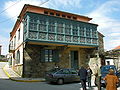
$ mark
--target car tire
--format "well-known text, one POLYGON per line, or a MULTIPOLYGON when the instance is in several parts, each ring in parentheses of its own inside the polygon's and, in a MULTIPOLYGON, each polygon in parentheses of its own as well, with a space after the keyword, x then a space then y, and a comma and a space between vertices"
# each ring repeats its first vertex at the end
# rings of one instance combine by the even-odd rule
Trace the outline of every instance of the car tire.
POLYGON ((57 84, 61 85, 64 84, 64 80, 62 79, 58 79, 57 82, 57 84))

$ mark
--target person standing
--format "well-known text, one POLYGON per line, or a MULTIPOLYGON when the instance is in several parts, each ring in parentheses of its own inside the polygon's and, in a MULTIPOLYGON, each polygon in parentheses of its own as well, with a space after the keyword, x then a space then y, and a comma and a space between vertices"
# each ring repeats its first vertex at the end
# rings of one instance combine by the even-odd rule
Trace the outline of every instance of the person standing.
POLYGON ((78 73, 78 74, 80 77, 80 79, 83 90, 86 90, 86 82, 87 74, 87 70, 82 66, 78 73))
POLYGON ((91 87, 91 81, 92 71, 89 66, 87 69, 87 75, 88 87, 91 87))
POLYGON ((106 90, 117 90, 117 85, 119 82, 118 78, 115 74, 114 76, 114 71, 115 70, 111 69, 109 70, 109 74, 106 75, 104 79, 105 80, 107 85, 106 86, 106 90))
POLYGON ((99 66, 97 64, 96 71, 97 71, 95 75, 95 84, 97 85, 98 89, 99 90, 101 90, 101 70, 99 66))

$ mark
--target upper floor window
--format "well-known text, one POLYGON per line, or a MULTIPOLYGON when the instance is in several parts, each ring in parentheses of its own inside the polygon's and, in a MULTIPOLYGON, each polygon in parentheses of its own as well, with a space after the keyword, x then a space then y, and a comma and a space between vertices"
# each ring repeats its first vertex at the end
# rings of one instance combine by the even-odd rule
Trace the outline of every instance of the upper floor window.
POLYGON ((16 46, 16 35, 14 38, 14 49, 16 46))
POLYGON ((18 31, 18 40, 20 40, 20 28, 18 31))
POLYGON ((37 23, 30 23, 29 27, 31 31, 32 30, 37 31, 37 23))
POLYGON ((67 17, 64 15, 62 15, 62 17, 67 17))
POLYGON ((54 13, 52 12, 50 12, 50 15, 54 15, 54 13))
POLYGON ((48 14, 48 11, 44 11, 44 14, 48 14))
POLYGON ((57 28, 57 33, 61 33, 59 34, 63 33, 63 23, 58 23, 57 28))
POLYGON ((91 31, 90 30, 86 30, 86 36, 89 37, 91 36, 91 31))
POLYGON ((58 13, 56 13, 56 16, 60 16, 60 14, 58 13))

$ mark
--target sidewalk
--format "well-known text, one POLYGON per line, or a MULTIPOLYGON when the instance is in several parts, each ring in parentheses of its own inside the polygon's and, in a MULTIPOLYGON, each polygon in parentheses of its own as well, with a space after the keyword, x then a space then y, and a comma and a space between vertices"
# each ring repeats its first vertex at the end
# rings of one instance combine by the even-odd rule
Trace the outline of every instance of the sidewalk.
POLYGON ((15 72, 12 70, 12 67, 11 69, 7 63, 3 68, 3 70, 5 73, 9 78, 10 79, 14 81, 21 82, 42 82, 46 80, 43 78, 23 78, 15 72))

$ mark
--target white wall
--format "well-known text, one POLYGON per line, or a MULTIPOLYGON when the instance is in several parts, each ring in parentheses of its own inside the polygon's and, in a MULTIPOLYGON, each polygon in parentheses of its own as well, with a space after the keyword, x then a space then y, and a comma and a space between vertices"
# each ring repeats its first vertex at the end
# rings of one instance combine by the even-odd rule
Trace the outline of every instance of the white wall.
MULTIPOLYGON (((15 50, 14 54, 15 52, 15 60, 16 58, 17 52, 19 49, 20 53, 20 63, 18 64, 23 64, 23 23, 21 23, 13 37, 11 41, 10 42, 10 43, 13 42, 13 46, 15 50), (20 39, 18 39, 18 31, 20 28, 20 39), (15 38, 14 38, 16 35, 16 41, 14 40, 15 38), (14 44, 14 43, 16 43, 15 47, 14 44)), ((14 65, 14 62, 13 53, 11 53, 12 55, 11 54, 12 58, 12 65, 14 65)))
POLYGON ((112 59, 106 59, 105 62, 106 65, 108 65, 107 61, 108 63, 109 61, 110 65, 114 65, 114 60, 112 59))

